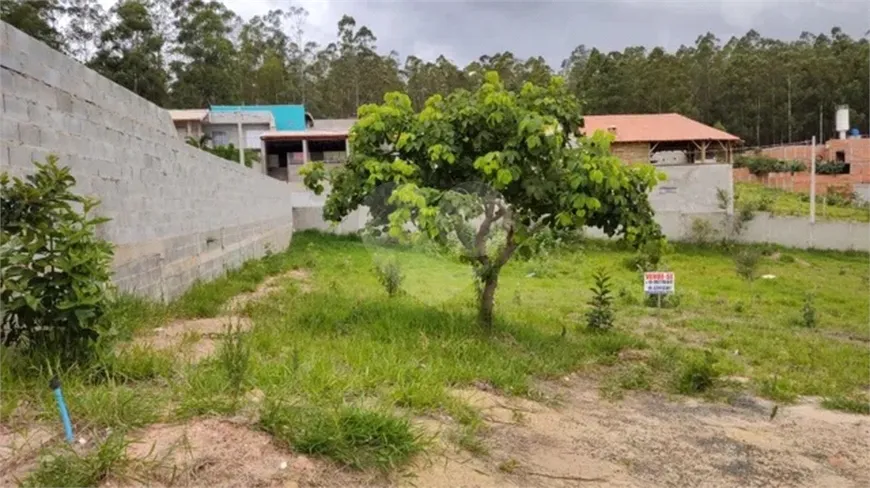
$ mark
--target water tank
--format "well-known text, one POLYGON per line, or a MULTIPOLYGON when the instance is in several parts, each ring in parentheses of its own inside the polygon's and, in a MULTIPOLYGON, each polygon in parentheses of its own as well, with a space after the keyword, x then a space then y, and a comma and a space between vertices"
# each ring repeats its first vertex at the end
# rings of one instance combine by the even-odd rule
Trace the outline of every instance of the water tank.
POLYGON ((846 139, 846 134, 849 129, 849 109, 847 105, 842 105, 837 107, 835 121, 835 129, 838 134, 840 139, 846 139))

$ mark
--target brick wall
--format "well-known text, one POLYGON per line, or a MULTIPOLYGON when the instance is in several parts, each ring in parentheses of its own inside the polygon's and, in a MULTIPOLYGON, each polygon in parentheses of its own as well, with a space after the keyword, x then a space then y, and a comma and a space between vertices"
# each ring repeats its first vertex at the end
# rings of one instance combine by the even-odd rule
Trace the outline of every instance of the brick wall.
POLYGON ((32 160, 43 161, 48 154, 58 155, 60 164, 69 166, 77 180, 76 191, 102 199, 98 213, 112 219, 98 229, 102 236, 116 245, 114 282, 123 290, 158 298, 176 297, 197 279, 209 279, 251 258, 261 256, 267 248, 278 250, 288 245, 292 232, 292 192, 290 186, 240 165, 216 157, 188 145, 179 138, 168 112, 0 21, 0 85, 2 100, 0 143, 0 169, 18 176, 32 171, 32 160))
POLYGON ((645 162, 650 162, 649 147, 649 143, 640 142, 622 143, 616 142, 612 144, 611 148, 613 155, 619 158, 626 163, 645 162))
MULTIPOLYGON (((836 161, 837 152, 842 152, 846 162, 850 165, 849 174, 839 175, 816 175, 816 191, 823 195, 832 186, 843 188, 853 188, 857 185, 870 183, 870 139, 832 139, 823 144, 817 144, 816 149, 817 162, 822 161, 836 161)), ((734 172, 735 181, 746 181, 764 184, 768 186, 795 191, 808 192, 810 185, 810 171, 798 173, 793 176, 789 174, 771 174, 764 178, 759 178, 749 174, 748 170, 738 167, 734 172)), ((779 159, 801 161, 809 165, 811 161, 812 147, 808 144, 796 144, 772 147, 763 149, 761 153, 767 156, 779 159)))

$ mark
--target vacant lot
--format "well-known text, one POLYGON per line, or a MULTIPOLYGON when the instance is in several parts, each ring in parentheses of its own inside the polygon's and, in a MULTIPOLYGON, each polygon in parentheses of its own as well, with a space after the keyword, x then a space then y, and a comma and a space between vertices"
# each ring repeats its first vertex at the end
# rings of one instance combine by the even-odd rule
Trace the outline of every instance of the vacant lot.
POLYGON ((59 372, 81 444, 72 449, 62 447, 54 401, 47 386, 50 366, 3 349, 0 448, 4 461, 0 484, 125 486, 137 481, 148 485, 283 486, 416 484, 420 486, 653 486, 763 486, 775 481, 800 486, 865 486, 869 427, 867 396, 870 385, 870 307, 868 255, 768 249, 758 271, 770 277, 748 282, 737 276, 731 251, 680 247, 665 258, 665 266, 676 273, 678 293, 660 309, 645 305, 639 274, 625 265, 634 255, 611 244, 590 242, 528 261, 515 261, 504 271, 497 297, 497 328, 491 337, 476 329, 470 269, 451 256, 430 249, 374 248, 356 239, 298 233, 290 250, 250 264, 220 280, 199 286, 167 307, 124 299, 113 310, 114 342, 93 365, 59 372), (587 332, 584 319, 593 270, 602 267, 611 271, 617 316, 617 328, 605 333, 587 332), (395 258, 405 276, 400 295, 389 298, 372 271, 373 264, 395 258), (815 327, 806 327, 808 310, 814 311, 815 327))
MULTIPOLYGON (((810 210, 809 195, 804 193, 787 191, 773 188, 768 188, 761 184, 747 183, 735 183, 735 193, 739 203, 761 211, 767 211, 774 215, 793 216, 809 216, 810 210)), ((863 222, 870 222, 870 206, 860 201, 851 201, 844 198, 840 195, 825 195, 821 193, 817 195, 816 217, 821 220, 841 220, 863 222)))

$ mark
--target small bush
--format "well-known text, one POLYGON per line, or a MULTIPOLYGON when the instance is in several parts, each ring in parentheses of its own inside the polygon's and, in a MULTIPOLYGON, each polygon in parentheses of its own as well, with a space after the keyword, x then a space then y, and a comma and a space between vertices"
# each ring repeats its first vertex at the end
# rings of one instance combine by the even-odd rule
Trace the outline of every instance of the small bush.
POLYGON ((659 300, 659 295, 651 294, 645 294, 645 304, 647 307, 666 308, 671 309, 680 307, 682 296, 680 293, 672 293, 668 294, 662 294, 659 300))
POLYGON ((815 328, 817 324, 817 316, 816 309, 814 305, 814 297, 810 294, 806 294, 801 310, 800 326, 807 328, 815 328))
POLYGON ((591 289, 593 296, 589 303, 591 309, 586 312, 587 325, 590 329, 597 330, 608 330, 613 327, 614 315, 612 304, 613 300, 609 274, 604 269, 599 269, 593 273, 594 286, 591 289))
POLYGON ((761 254, 756 248, 743 248, 736 253, 734 257, 736 273, 742 278, 748 281, 752 281, 756 279, 758 272, 758 266, 761 258, 761 254))
POLYGON ((66 362, 73 362, 89 356, 99 333, 98 326, 107 309, 112 249, 110 243, 96 237, 95 227, 108 219, 94 217, 90 214, 98 204, 97 200, 76 195, 71 190, 76 183, 68 168, 57 166, 57 157, 49 156, 45 164, 34 162, 37 171, 23 179, 9 177, 5 172, 0 177, 0 213, 2 220, 0 231, 0 274, 2 281, 0 305, 4 311, 0 333, 2 342, 41 350, 66 362))
POLYGON ((670 251, 670 246, 665 240, 652 240, 647 242, 639 248, 637 254, 626 259, 624 263, 629 270, 642 272, 655 271, 661 265, 663 257, 666 253, 670 251))
POLYGON ((94 449, 89 451, 85 454, 79 454, 72 446, 62 445, 60 454, 53 454, 42 460, 38 468, 22 483, 23 487, 65 486, 97 486, 111 476, 117 478, 123 478, 125 473, 132 466, 132 461, 126 457, 126 448, 130 443, 121 431, 112 434, 94 449))
POLYGON ((703 355, 695 354, 691 354, 683 363, 677 375, 676 389, 679 393, 686 394, 695 394, 704 392, 713 386, 719 375, 715 367, 716 360, 710 351, 704 351, 703 355))
POLYGON ((374 271, 379 281, 390 297, 393 297, 399 294, 401 290, 401 285, 404 279, 400 264, 396 261, 391 259, 385 262, 376 264, 374 271))
POLYGON ((356 469, 375 467, 383 470, 392 469, 405 463, 423 449, 421 438, 414 430, 408 420, 383 413, 347 406, 332 410, 310 407, 287 406, 268 401, 261 416, 260 426, 277 439, 286 443, 298 452, 325 456, 356 469))
POLYGON ((780 262, 788 264, 796 262, 796 258, 793 256, 789 254, 782 254, 779 259, 780 262))
POLYGON ((697 217, 693 218, 689 232, 689 241, 693 243, 702 245, 712 243, 716 238, 717 233, 714 226, 709 220, 697 217))
POLYGON ((225 326, 225 331, 218 354, 220 363, 226 375, 230 391, 233 396, 237 397, 241 394, 249 368, 250 360, 250 349, 245 338, 241 325, 229 323, 225 326))

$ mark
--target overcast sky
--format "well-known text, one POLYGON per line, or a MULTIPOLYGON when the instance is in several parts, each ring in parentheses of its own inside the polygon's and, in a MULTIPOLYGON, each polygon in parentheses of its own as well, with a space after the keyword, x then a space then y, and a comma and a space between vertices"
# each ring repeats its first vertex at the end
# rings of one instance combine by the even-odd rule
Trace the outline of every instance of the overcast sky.
POLYGON ((354 17, 358 25, 367 25, 378 38, 377 45, 382 52, 396 50, 402 59, 411 54, 430 60, 443 53, 461 66, 483 55, 508 50, 521 58, 543 55, 554 68, 579 44, 611 50, 620 50, 629 45, 660 45, 673 50, 684 44, 692 44, 699 34, 711 31, 724 42, 733 35, 740 36, 753 27, 765 36, 786 39, 796 39, 802 31, 827 32, 836 24, 853 37, 861 37, 870 27, 870 0, 696 0, 524 1, 395 0, 391 1, 341 0, 223 0, 228 7, 246 19, 274 8, 285 8, 292 3, 303 6, 309 11, 308 36, 322 44, 335 40, 338 19, 345 13, 354 17))

